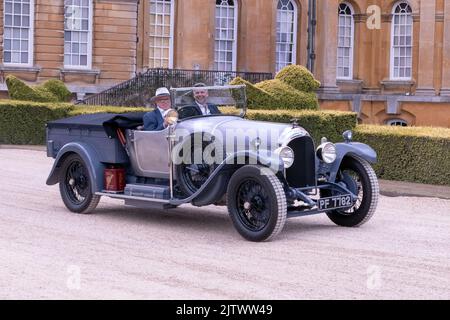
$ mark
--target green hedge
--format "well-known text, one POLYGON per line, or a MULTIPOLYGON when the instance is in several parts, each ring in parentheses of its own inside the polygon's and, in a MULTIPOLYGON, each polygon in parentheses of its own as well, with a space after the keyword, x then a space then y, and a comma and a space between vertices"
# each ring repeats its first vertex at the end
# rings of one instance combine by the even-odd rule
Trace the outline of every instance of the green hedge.
POLYGON ((412 182, 429 184, 446 185, 450 185, 450 129, 440 128, 425 128, 413 127, 409 128, 380 126, 358 126, 355 132, 355 141, 365 142, 377 151, 379 161, 374 167, 380 179, 412 182))
POLYGON ((77 106, 73 108, 73 109, 69 111, 68 116, 69 117, 81 115, 86 114, 105 113, 118 113, 139 112, 145 112, 149 111, 149 109, 141 107, 128 107, 106 106, 77 106))
POLYGON ((42 103, 22 101, 0 100, 0 143, 5 144, 29 144, 34 145, 41 144, 45 144, 45 123, 54 120, 66 117, 68 113, 73 107, 71 104, 62 104, 42 103))
MULTIPOLYGON (((88 114, 106 112, 115 113, 138 112, 144 112, 148 110, 144 108, 122 108, 111 106, 75 106, 70 104, 58 103, 41 103, 7 100, 0 100, 0 143, 7 144, 45 144, 45 123, 52 120, 84 114, 88 114)), ((256 120, 289 123, 291 119, 296 118, 299 120, 299 124, 309 131, 316 141, 319 141, 321 137, 325 136, 332 141, 342 141, 341 135, 343 131, 354 128, 356 124, 356 114, 347 112, 336 112, 326 111, 322 112, 312 111, 279 110, 275 111, 265 110, 248 110, 247 119, 256 120)))
POLYGON ((0 144, 37 145, 41 145, 45 144, 45 124, 50 121, 83 114, 104 112, 115 113, 123 113, 135 111, 138 112, 146 109, 140 108, 121 108, 117 107, 77 106, 65 103, 43 103, 23 101, 5 100, 0 100, 0 144))
POLYGON ((357 121, 357 114, 350 112, 326 111, 294 110, 248 110, 247 114, 247 118, 251 120, 267 121, 283 123, 290 123, 293 118, 298 119, 298 123, 308 131, 314 139, 316 144, 320 143, 320 139, 323 137, 327 137, 329 141, 340 142, 343 140, 342 133, 347 130, 352 130, 356 127, 357 121))

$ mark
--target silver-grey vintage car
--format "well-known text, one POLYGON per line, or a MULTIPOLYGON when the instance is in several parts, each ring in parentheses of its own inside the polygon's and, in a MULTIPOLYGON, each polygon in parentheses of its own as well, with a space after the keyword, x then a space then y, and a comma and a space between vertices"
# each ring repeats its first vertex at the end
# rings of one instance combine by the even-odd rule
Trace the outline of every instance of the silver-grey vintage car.
POLYGON ((77 213, 89 213, 94 210, 102 196, 123 199, 126 205, 169 209, 185 204, 197 206, 227 205, 230 216, 238 232, 245 238, 252 241, 272 240, 282 229, 287 218, 324 213, 338 226, 357 227, 368 221, 376 210, 379 192, 377 178, 370 164, 376 161, 376 152, 365 144, 352 142, 352 131, 344 132, 342 143, 331 143, 324 138, 316 148, 310 135, 298 123, 284 124, 246 120, 245 87, 241 86, 208 87, 210 102, 220 107, 222 114, 206 115, 199 113, 192 98, 192 88, 171 89, 172 104, 178 112, 169 112, 169 125, 164 131, 142 131, 143 113, 86 115, 54 121, 47 124, 47 155, 56 159, 47 181, 48 185, 59 184, 62 200, 68 209, 77 213))

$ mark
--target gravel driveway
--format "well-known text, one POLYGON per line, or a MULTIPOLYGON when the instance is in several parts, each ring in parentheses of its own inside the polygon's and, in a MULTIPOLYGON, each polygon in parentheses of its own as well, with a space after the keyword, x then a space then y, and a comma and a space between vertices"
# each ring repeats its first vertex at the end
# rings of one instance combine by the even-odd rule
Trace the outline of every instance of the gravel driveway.
POLYGON ((108 298, 141 299, 450 299, 450 201, 428 198, 397 198, 381 197, 379 207, 371 222, 359 229, 347 229, 334 226, 325 215, 289 220, 279 237, 271 243, 251 243, 242 239, 234 229, 225 209, 218 207, 197 208, 186 206, 170 211, 153 211, 124 207, 121 201, 103 198, 94 215, 78 215, 67 212, 60 198, 58 186, 46 187, 45 181, 53 163, 42 151, 0 149, 0 299, 104 299, 108 298))

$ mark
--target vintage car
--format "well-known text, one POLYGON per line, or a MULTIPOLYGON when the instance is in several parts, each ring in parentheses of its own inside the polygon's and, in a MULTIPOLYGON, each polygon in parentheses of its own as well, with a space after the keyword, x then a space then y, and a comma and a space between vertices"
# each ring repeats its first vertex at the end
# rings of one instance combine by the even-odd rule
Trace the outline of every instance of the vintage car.
POLYGON ((125 200, 125 205, 141 207, 170 209, 185 204, 197 206, 226 205, 234 226, 243 237, 251 241, 264 241, 273 239, 282 230, 287 218, 324 213, 339 226, 356 227, 366 223, 375 212, 379 195, 379 188, 376 175, 370 164, 376 162, 376 152, 367 145, 352 141, 352 131, 343 133, 343 142, 335 144, 324 138, 316 148, 312 137, 294 119, 291 124, 284 124, 245 120, 246 106, 245 86, 206 87, 209 101, 219 107, 221 114, 207 115, 199 113, 192 96, 193 88, 171 89, 172 106, 178 111, 169 112, 167 128, 161 131, 143 131, 143 113, 83 115, 47 123, 47 155, 54 158, 55 162, 47 181, 48 185, 58 184, 63 202, 69 210, 78 213, 89 213, 94 210, 102 196, 125 200))

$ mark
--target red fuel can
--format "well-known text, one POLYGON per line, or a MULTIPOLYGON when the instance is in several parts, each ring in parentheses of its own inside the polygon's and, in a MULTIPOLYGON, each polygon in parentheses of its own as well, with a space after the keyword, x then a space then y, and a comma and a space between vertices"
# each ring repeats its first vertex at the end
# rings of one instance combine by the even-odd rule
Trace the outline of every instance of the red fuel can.
POLYGON ((125 188, 125 169, 123 168, 106 168, 104 171, 104 181, 105 191, 110 192, 123 192, 125 188))

